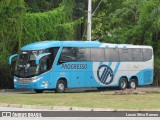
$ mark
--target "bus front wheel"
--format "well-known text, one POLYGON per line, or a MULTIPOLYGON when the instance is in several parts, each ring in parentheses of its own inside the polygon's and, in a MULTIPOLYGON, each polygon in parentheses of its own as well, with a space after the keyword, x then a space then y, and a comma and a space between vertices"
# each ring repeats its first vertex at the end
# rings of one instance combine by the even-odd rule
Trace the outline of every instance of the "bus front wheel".
POLYGON ((120 79, 119 85, 119 89, 123 90, 127 88, 128 84, 127 79, 123 77, 120 79))
POLYGON ((59 80, 57 84, 55 92, 58 93, 64 93, 65 92, 66 84, 64 80, 59 80))
POLYGON ((137 83, 135 79, 131 79, 129 83, 129 88, 132 89, 136 89, 137 85, 137 83))

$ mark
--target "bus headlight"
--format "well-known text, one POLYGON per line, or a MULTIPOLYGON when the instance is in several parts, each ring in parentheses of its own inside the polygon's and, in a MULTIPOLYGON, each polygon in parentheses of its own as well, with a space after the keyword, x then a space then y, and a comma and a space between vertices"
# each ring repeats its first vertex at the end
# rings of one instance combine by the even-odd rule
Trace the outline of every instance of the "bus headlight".
POLYGON ((17 80, 18 79, 14 78, 14 82, 17 82, 17 80))

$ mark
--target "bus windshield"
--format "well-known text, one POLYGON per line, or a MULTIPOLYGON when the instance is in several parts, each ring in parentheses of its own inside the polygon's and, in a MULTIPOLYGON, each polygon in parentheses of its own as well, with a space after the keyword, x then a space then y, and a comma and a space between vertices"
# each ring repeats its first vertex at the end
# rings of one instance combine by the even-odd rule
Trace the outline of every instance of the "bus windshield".
POLYGON ((19 77, 30 77, 35 76, 38 72, 38 65, 35 64, 36 57, 40 54, 44 53, 43 52, 43 50, 38 50, 40 51, 21 51, 21 53, 20 53, 16 63, 15 71, 15 75, 19 77))

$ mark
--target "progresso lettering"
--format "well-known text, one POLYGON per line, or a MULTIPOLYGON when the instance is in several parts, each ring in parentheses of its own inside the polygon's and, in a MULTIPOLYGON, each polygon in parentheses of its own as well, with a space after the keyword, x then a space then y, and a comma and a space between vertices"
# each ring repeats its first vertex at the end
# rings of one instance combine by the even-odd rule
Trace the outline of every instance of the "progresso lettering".
POLYGON ((87 69, 87 64, 62 64, 62 69, 87 69))

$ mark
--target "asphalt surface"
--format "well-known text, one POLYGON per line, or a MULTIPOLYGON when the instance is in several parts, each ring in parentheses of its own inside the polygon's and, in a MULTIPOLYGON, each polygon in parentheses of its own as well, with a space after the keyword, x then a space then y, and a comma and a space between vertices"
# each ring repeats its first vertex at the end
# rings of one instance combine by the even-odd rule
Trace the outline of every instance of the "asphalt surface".
MULTIPOLYGON (((3 94, 25 94, 30 93, 37 94, 32 90, 25 90, 11 89, 2 89, 1 91, 0 89, 0 93, 3 94)), ((81 88, 79 89, 66 89, 65 93, 80 93, 95 92, 101 92, 99 91, 95 88, 81 88)), ((46 91, 43 92, 46 93, 55 93, 54 89, 53 91, 46 90, 46 91)), ((110 88, 110 90, 115 90, 115 88, 110 88)))
MULTIPOLYGON (((32 90, 25 90, 11 89, 1 89, 0 92, 0 94, 26 94, 28 93, 33 94, 37 94, 32 90)), ((66 93, 81 93, 96 92, 100 92, 100 91, 96 89, 98 88, 81 88, 79 89, 66 89, 66 93)), ((160 87, 154 87, 148 86, 150 87, 140 87, 135 90, 144 91, 160 91, 160 87)), ((109 88, 105 91, 121 91, 116 88, 109 88)), ((55 91, 44 91, 44 93, 55 93, 55 91)))

